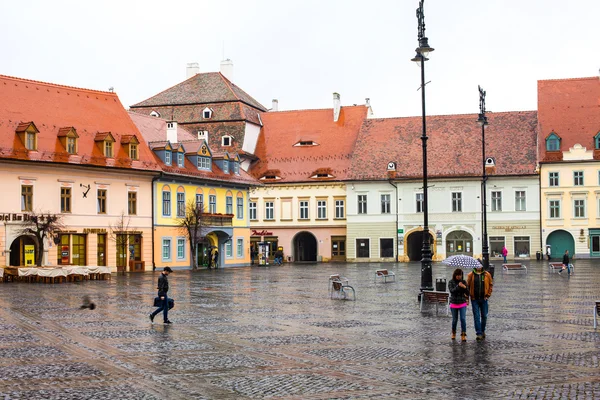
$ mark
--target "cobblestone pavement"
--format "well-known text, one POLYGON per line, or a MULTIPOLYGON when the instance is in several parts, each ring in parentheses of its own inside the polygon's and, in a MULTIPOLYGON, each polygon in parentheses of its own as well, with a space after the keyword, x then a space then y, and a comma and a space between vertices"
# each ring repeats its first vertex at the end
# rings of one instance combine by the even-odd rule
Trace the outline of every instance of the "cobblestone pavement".
MULTIPOLYGON (((587 260, 576 261, 576 273, 570 277, 550 273, 545 262, 528 262, 529 274, 496 272, 486 340, 476 343, 470 308, 467 314, 468 342, 450 341, 451 319, 432 310, 421 314, 417 301, 421 264, 341 264, 293 265, 202 271, 177 271, 169 277, 176 308, 171 311, 172 326, 163 326, 160 314, 152 325, 148 318, 159 272, 113 277, 112 281, 54 284, 0 283, 0 399, 252 399, 273 398, 296 399, 600 399, 600 330, 593 330, 593 303, 600 298, 600 264, 587 260), (335 272, 348 277, 357 294, 357 301, 330 300, 328 293, 328 277, 335 272), (396 283, 374 282, 374 270, 385 267, 397 273, 396 283), (78 309, 84 294, 89 294, 99 307, 94 311, 78 309)), ((451 268, 435 263, 433 276, 451 277, 451 268)))

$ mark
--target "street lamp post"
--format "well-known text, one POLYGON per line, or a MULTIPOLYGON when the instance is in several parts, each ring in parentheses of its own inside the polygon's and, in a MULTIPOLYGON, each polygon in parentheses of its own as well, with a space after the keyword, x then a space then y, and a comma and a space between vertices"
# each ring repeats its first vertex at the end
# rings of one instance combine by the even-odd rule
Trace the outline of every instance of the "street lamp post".
POLYGON ((428 60, 427 55, 434 50, 428 43, 428 39, 425 35, 425 29, 423 5, 424 0, 420 0, 416 13, 418 21, 418 40, 419 46, 416 50, 416 56, 411 60, 420 66, 421 70, 421 84, 420 88, 422 96, 422 134, 421 138, 422 142, 423 166, 423 211, 424 215, 423 232, 422 258, 421 263, 421 291, 426 290, 433 290, 432 269, 432 254, 430 240, 428 220, 428 213, 427 150, 426 114, 425 101, 425 61, 428 60))
POLYGON ((482 182, 482 255, 484 270, 488 271, 490 269, 489 260, 489 252, 487 228, 487 203, 486 199, 487 195, 486 186, 487 177, 486 170, 485 139, 485 129, 488 124, 486 113, 485 102, 486 92, 478 85, 479 93, 479 101, 480 113, 477 121, 482 130, 482 163, 483 167, 482 182))

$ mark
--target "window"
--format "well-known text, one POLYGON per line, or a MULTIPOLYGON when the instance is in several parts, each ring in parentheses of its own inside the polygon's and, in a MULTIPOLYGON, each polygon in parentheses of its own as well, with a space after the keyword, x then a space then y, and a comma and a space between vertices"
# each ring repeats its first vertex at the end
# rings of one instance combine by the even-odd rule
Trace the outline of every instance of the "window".
POLYGON ((560 200, 550 200, 549 203, 550 218, 560 218, 560 200))
POLYGON ((421 213, 424 212, 424 194, 422 193, 416 193, 416 211, 417 213, 421 213))
POLYGON ((209 213, 214 214, 218 213, 217 212, 217 200, 216 195, 209 195, 209 213))
POLYGON ((98 214, 106 214, 106 209, 107 191, 104 189, 98 189, 97 192, 97 210, 98 214))
POLYGON ((320 219, 327 219, 327 201, 325 200, 317 200, 317 218, 320 219))
POLYGON ((343 200, 335 200, 335 218, 338 219, 344 219, 345 217, 345 201, 343 200))
POLYGON ((171 212, 171 206, 170 191, 166 190, 165 189, 162 193, 162 204, 163 202, 162 212, 163 216, 170 216, 171 212))
POLYGON ((160 117, 160 114, 156 111, 153 110, 150 114, 150 116, 155 117, 160 117))
POLYGON ((309 208, 309 203, 307 200, 303 200, 299 202, 299 208, 300 214, 299 218, 302 219, 308 219, 309 217, 309 211, 308 206, 309 208))
POLYGON ((131 215, 136 215, 137 213, 137 192, 133 192, 132 191, 128 192, 128 214, 131 215))
POLYGON ((560 139, 555 133, 551 133, 546 140, 546 150, 549 151, 559 151, 560 149, 560 139))
POLYGON ((183 153, 179 153, 177 154, 178 158, 178 166, 180 167, 184 167, 184 155, 183 153))
POLYGON ((242 258, 244 254, 243 253, 243 238, 239 238, 237 239, 236 254, 238 258, 242 258))
POLYGON ((61 212, 64 213, 70 213, 71 211, 71 188, 69 187, 61 187, 61 212))
POLYGON ((185 217, 186 213, 185 204, 185 193, 181 192, 177 192, 177 217, 185 217))
POLYGON ((29 185, 22 185, 21 188, 21 210, 24 211, 32 211, 33 209, 33 186, 29 185))
POLYGON ((223 172, 225 173, 229 173, 229 162, 228 160, 224 160, 223 163, 223 172))
POLYGON ((114 142, 106 140, 104 144, 104 153, 105 157, 110 158, 114 157, 113 156, 113 143, 114 142))
POLYGON ((600 149, 600 132, 598 132, 594 137, 594 148, 596 149, 600 149))
POLYGON ((558 187, 559 185, 559 173, 557 172, 549 172, 549 186, 552 187, 558 187))
POLYGON ((177 259, 181 260, 185 259, 185 239, 183 238, 178 238, 177 241, 177 259))
POLYGON ((368 239, 356 239, 356 257, 359 258, 369 258, 370 256, 370 240, 368 239))
POLYGON ((515 236, 514 238, 515 250, 515 256, 518 257, 529 257, 530 253, 530 242, 529 237, 523 237, 515 236))
POLYGON ((257 220, 257 203, 254 201, 250 201, 249 204, 249 219, 252 220, 257 220))
POLYGON ((452 195, 452 211, 455 212, 462 212, 462 193, 458 192, 453 192, 452 195))
POLYGON ((138 158, 138 145, 134 143, 130 143, 129 148, 129 155, 132 160, 137 160, 138 158))
POLYGON ((232 196, 226 196, 226 214, 233 214, 233 201, 232 196))
POLYGON ((211 170, 211 162, 209 157, 198 157, 197 161, 197 165, 198 169, 211 170))
POLYGON ((201 210, 203 213, 204 209, 204 205, 203 194, 196 194, 196 208, 201 210))
POLYGON ((505 241, 504 237, 495 237, 491 236, 490 238, 489 236, 489 253, 491 257, 501 257, 502 255, 502 250, 505 245, 505 241))
POLYGON ((230 240, 225 243, 225 254, 227 258, 231 258, 233 257, 232 248, 232 241, 230 240))
POLYGON ((381 238, 380 241, 380 258, 393 258, 394 256, 394 240, 390 238, 381 238))
POLYGON ((231 146, 232 144, 232 137, 230 136, 223 136, 222 139, 222 146, 231 146))
POLYGON ((384 214, 388 214, 391 212, 390 209, 390 194, 382 194, 381 197, 381 213, 384 214))
POLYGON ((574 186, 583 186, 584 184, 584 182, 583 171, 574 171, 573 174, 574 186))
POLYGON ((72 137, 67 137, 66 142, 67 140, 67 144, 66 148, 68 153, 71 154, 76 154, 77 151, 76 146, 76 138, 72 137))
POLYGON ((210 119, 212 116, 212 110, 208 107, 203 110, 203 118, 206 119, 210 119))
POLYGON ((243 219, 244 217, 244 210, 243 197, 237 197, 237 219, 243 219))
POLYGON ((26 135, 26 148, 29 150, 37 150, 37 144, 36 137, 36 133, 31 132, 27 132, 26 135))
POLYGON ((367 195, 358 195, 358 214, 366 214, 367 212, 367 195))
POLYGON ((502 211, 502 192, 500 191, 492 191, 491 194, 491 203, 492 201, 491 207, 491 211, 502 211))
POLYGON ((266 201, 268 202, 265 202, 265 220, 274 220, 274 202, 270 201, 266 201))
POLYGON ((577 218, 585 218, 585 200, 583 199, 575 199, 574 202, 574 217, 577 218))
POLYGON ((233 168, 234 174, 239 175, 239 162, 234 162, 233 164, 233 168))
POLYGON ((515 211, 526 211, 526 192, 524 191, 515 191, 515 211))
POLYGON ((172 155, 170 151, 165 151, 165 164, 167 165, 171 165, 171 155, 172 155))
POLYGON ((163 239, 162 246, 162 260, 165 261, 169 261, 171 257, 171 239, 163 239))

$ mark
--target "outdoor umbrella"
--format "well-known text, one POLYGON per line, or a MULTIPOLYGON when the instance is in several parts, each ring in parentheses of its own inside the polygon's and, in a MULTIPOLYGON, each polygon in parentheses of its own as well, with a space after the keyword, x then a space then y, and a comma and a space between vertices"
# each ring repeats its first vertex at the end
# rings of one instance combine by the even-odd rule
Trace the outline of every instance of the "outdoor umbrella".
POLYGON ((446 258, 442 263, 452 267, 469 268, 475 268, 483 266, 478 260, 470 256, 464 255, 456 255, 446 258))

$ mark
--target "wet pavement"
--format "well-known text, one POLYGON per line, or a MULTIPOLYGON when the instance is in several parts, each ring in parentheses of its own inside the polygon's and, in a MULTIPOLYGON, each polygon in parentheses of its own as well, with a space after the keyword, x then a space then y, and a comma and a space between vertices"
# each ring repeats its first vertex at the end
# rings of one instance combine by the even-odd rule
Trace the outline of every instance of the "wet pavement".
MULTIPOLYGON (((173 326, 164 326, 160 314, 152 325, 148 318, 159 272, 113 276, 113 280, 60 284, 0 283, 0 399, 433 399, 600 399, 600 329, 593 331, 593 300, 600 300, 600 261, 580 260, 572 277, 550 273, 546 262, 528 262, 528 273, 502 273, 497 267, 485 342, 475 342, 471 309, 467 311, 468 342, 450 341, 451 318, 431 310, 421 314, 416 298, 420 284, 420 264, 330 264, 240 268, 211 271, 177 271, 168 278, 176 305, 170 314, 173 326), (345 275, 356 290, 357 301, 330 300, 327 287, 329 274, 345 275), (398 281, 389 283, 374 282, 374 271, 382 267, 395 271, 398 281), (95 311, 78 309, 86 293, 99 305, 95 311)), ((449 278, 453 269, 435 263, 433 277, 449 278)))

